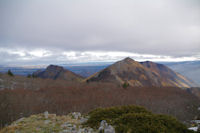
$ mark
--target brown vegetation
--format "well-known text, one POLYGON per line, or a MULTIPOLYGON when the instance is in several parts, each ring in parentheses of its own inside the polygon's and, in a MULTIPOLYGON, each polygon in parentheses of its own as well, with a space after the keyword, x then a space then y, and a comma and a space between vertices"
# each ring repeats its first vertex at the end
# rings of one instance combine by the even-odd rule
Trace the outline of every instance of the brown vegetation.
POLYGON ((137 87, 130 87, 124 88, 113 84, 99 83, 71 83, 59 80, 52 82, 54 80, 41 80, 40 84, 42 84, 39 89, 13 89, 15 90, 5 89, 0 91, 0 126, 2 127, 17 119, 21 117, 48 111, 51 113, 62 114, 67 114, 70 112, 78 111, 79 112, 85 113, 95 108, 100 107, 106 107, 120 105, 132 105, 132 104, 144 106, 155 113, 170 114, 183 121, 192 119, 198 115, 197 109, 200 103, 198 98, 189 92, 185 90, 181 90, 180 88, 166 87, 165 88, 145 87, 141 88, 137 87))

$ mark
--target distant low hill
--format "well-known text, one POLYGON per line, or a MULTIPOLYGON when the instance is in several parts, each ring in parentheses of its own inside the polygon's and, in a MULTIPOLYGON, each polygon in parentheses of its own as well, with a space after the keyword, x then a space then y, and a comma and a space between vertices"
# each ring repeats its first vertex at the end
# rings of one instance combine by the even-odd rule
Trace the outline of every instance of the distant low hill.
POLYGON ((14 75, 28 76, 26 75, 31 74, 34 72, 38 70, 44 70, 44 68, 36 68, 38 67, 34 68, 32 67, 33 68, 19 67, 12 66, 14 67, 4 66, 0 66, 0 71, 1 73, 5 73, 9 70, 11 70, 14 75))
POLYGON ((127 83, 128 85, 135 86, 141 86, 139 87, 146 86, 154 86, 161 87, 165 86, 184 87, 189 87, 193 86, 193 83, 181 75, 175 72, 169 68, 164 65, 155 63, 153 62, 138 62, 128 57, 123 60, 119 61, 97 73, 89 77, 86 81, 89 82, 94 82, 92 81, 101 82, 111 82, 119 84, 123 84, 127 83))
POLYGON ((71 81, 80 81, 84 78, 82 77, 81 76, 74 73, 60 66, 54 65, 50 65, 44 70, 39 70, 33 73, 34 76, 37 77, 45 79, 55 79, 53 80, 57 79, 71 81))

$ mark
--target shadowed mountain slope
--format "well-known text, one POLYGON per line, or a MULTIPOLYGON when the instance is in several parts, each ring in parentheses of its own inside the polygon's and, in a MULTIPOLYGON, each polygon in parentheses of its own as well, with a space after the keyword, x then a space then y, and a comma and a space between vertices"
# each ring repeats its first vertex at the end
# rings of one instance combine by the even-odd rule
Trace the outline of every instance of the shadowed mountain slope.
POLYGON ((181 75, 173 71, 164 65, 151 62, 144 62, 140 63, 128 57, 123 60, 119 61, 99 72, 93 75, 86 79, 87 82, 99 81, 102 82, 113 82, 118 84, 122 84, 127 83, 132 86, 141 86, 139 87, 146 86, 154 86, 161 87, 165 86, 182 87, 190 87, 194 84, 181 75))
POLYGON ((179 87, 186 87, 186 86, 190 87, 194 85, 194 83, 193 83, 185 77, 169 68, 166 66, 162 64, 155 63, 153 62, 147 61, 145 62, 141 62, 142 65, 150 69, 150 70, 158 75, 159 75, 162 80, 163 81, 167 83, 171 83, 172 85, 174 84, 178 86, 179 87))

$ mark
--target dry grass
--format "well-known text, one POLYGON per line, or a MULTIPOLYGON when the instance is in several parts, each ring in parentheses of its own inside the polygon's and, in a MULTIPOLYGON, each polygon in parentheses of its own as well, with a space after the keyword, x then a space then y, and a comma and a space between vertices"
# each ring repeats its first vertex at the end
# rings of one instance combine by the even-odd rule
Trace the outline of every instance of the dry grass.
POLYGON ((69 114, 69 115, 56 116, 55 114, 50 114, 49 113, 48 118, 45 118, 43 114, 39 114, 37 115, 32 115, 29 117, 20 119, 20 120, 14 122, 10 125, 4 128, 0 131, 0 133, 15 133, 18 131, 21 133, 30 133, 35 132, 40 133, 49 132, 58 132, 63 130, 67 128, 61 126, 66 122, 77 126, 77 127, 81 125, 80 121, 77 121, 79 120, 73 118, 72 115, 69 114))

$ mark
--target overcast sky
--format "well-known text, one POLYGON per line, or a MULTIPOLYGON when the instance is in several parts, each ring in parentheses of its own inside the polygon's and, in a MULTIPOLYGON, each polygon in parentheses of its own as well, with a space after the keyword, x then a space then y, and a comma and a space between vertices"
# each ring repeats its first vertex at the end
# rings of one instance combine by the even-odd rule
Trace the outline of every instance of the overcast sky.
POLYGON ((37 64, 60 63, 81 62, 104 61, 114 61, 129 56, 136 60, 169 61, 177 61, 200 60, 200 0, 117 0, 0 0, 0 64, 37 64))

